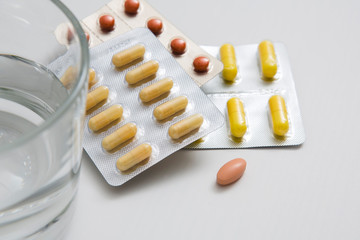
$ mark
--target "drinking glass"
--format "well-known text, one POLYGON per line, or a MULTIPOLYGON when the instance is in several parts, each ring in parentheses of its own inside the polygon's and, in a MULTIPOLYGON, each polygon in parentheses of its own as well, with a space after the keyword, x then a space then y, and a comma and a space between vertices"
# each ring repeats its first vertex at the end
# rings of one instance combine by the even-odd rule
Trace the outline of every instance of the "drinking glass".
POLYGON ((71 217, 77 188, 82 151, 83 124, 87 89, 87 77, 89 62, 88 44, 80 24, 74 16, 59 0, 0 0, 0 239, 59 239, 63 236, 67 223, 71 217))

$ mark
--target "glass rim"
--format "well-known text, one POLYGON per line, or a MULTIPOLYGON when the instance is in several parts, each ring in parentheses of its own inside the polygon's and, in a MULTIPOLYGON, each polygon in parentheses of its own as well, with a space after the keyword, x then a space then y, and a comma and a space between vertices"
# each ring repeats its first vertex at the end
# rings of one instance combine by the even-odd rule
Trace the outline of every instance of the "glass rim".
POLYGON ((34 129, 16 139, 11 143, 5 144, 0 146, 0 154, 18 147, 30 141, 35 138, 58 121, 59 117, 63 115, 63 114, 74 101, 79 94, 82 89, 84 84, 87 79, 88 70, 89 66, 89 53, 88 44, 84 33, 79 21, 75 16, 61 1, 57 0, 51 0, 52 3, 65 15, 72 25, 79 39, 80 49, 80 69, 74 89, 64 102, 51 116, 38 126, 34 129))

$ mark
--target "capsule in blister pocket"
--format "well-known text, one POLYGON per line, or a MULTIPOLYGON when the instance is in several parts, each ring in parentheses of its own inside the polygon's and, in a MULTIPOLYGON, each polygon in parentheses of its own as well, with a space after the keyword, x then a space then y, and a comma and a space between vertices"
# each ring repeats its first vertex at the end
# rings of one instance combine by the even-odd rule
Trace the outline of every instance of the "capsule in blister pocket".
POLYGON ((244 107, 242 102, 239 98, 236 97, 230 98, 227 103, 227 109, 229 121, 230 129, 231 135, 238 138, 243 137, 247 130, 246 120, 245 115, 244 107))
POLYGON ((162 104, 155 108, 153 113, 155 118, 156 118, 158 121, 163 120, 173 115, 178 112, 179 112, 183 110, 187 107, 188 103, 188 100, 186 96, 180 96, 162 104))
POLYGON ((171 78, 165 78, 141 90, 139 94, 140 99, 144 102, 148 102, 170 91, 173 86, 173 82, 171 78))
POLYGON ((128 72, 127 73, 125 77, 126 81, 130 84, 134 84, 141 81, 150 76, 156 74, 157 70, 158 70, 159 66, 158 62, 154 60, 151 60, 147 62, 128 72))
POLYGON ((278 95, 273 95, 269 100, 268 105, 269 103, 269 107, 271 118, 273 133, 278 136, 285 136, 289 130, 289 123, 287 110, 284 98, 282 96, 278 95))
POLYGON ((182 120, 176 123, 169 128, 168 132, 169 136, 173 139, 176 140, 195 130, 196 129, 200 128, 203 123, 204 119, 202 115, 200 114, 195 114, 182 120))
POLYGON ((266 40, 261 42, 258 47, 259 56, 262 75, 265 79, 273 79, 277 72, 277 61, 274 47, 272 43, 272 42, 266 40))
POLYGON ((135 136, 137 132, 137 128, 136 124, 132 123, 127 123, 127 124, 121 127, 114 132, 107 136, 102 140, 102 146, 105 150, 110 151, 122 144, 131 139, 135 136))
POLYGON ((222 62, 224 66, 222 73, 222 75, 223 79, 229 81, 233 81, 236 79, 237 73, 237 65, 236 60, 235 51, 234 47, 230 44, 225 44, 220 47, 220 57, 222 62))
POLYGON ((152 152, 152 148, 150 144, 145 143, 138 146, 118 159, 116 164, 117 168, 121 171, 125 171, 129 169, 139 163, 150 157, 152 152))
POLYGON ((116 67, 121 67, 134 61, 137 59, 141 58, 144 56, 145 52, 145 48, 143 45, 139 44, 124 50, 113 55, 112 62, 116 67))
POLYGON ((88 123, 89 127, 92 131, 97 131, 103 128, 109 124, 117 119, 120 119, 123 113, 123 109, 121 105, 114 105, 109 108, 91 118, 90 119, 88 123))
POLYGON ((107 99, 109 94, 109 90, 108 87, 104 86, 100 86, 88 94, 87 93, 86 106, 86 110, 88 110, 95 106, 101 102, 107 99))

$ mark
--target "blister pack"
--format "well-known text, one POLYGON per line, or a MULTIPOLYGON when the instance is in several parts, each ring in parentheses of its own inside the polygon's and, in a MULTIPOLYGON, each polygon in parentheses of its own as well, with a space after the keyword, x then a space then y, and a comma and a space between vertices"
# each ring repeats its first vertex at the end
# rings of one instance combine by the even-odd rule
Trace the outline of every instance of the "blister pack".
POLYGON ((203 48, 211 54, 221 59, 225 67, 221 74, 203 86, 202 89, 225 116, 226 123, 222 128, 191 144, 187 148, 194 149, 237 148, 243 148, 300 145, 305 141, 305 133, 290 65, 285 46, 281 43, 272 44, 269 40, 258 44, 235 46, 226 43, 221 47, 204 46, 203 48))
POLYGON ((84 148, 106 180, 110 185, 117 186, 122 184, 176 151, 222 126, 224 122, 224 118, 220 112, 152 33, 147 28, 139 28, 133 30, 90 49, 91 60, 90 64, 96 73, 96 82, 91 88, 87 98, 87 107, 86 126, 84 132, 84 148))
MULTIPOLYGON (((202 49, 174 26, 144 0, 113 0, 89 16, 83 19, 81 23, 89 43, 90 48, 95 46, 122 34, 132 29, 140 27, 146 27, 151 30, 154 34, 164 46, 180 64, 196 83, 199 87, 217 75, 222 69, 222 65, 220 61, 202 49)), ((64 23, 55 31, 56 36, 59 42, 66 45, 71 41, 73 35, 72 30, 68 25, 64 23)))

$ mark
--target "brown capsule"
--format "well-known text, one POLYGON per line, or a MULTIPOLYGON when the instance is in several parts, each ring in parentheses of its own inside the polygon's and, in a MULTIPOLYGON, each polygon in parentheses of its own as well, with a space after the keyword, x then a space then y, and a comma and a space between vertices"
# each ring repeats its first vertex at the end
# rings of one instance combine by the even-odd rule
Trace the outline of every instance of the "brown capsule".
POLYGON ((114 17, 110 15, 104 15, 99 18, 99 22, 101 30, 108 32, 108 31, 112 31, 114 29, 115 21, 114 17))
POLYGON ((136 14, 140 5, 139 1, 135 0, 126 0, 124 4, 124 8, 126 13, 131 14, 136 14))
POLYGON ((200 56, 202 57, 198 57, 194 59, 193 64, 194 70, 197 72, 204 72, 208 71, 208 67, 209 67, 210 60, 206 57, 200 56))
POLYGON ((163 24, 161 20, 159 19, 151 19, 147 22, 147 26, 151 32, 152 31, 155 35, 159 35, 162 31, 163 27, 163 24))
POLYGON ((184 53, 186 48, 186 42, 182 39, 177 38, 172 40, 170 45, 171 47, 172 52, 175 54, 176 54, 180 55, 184 53))

